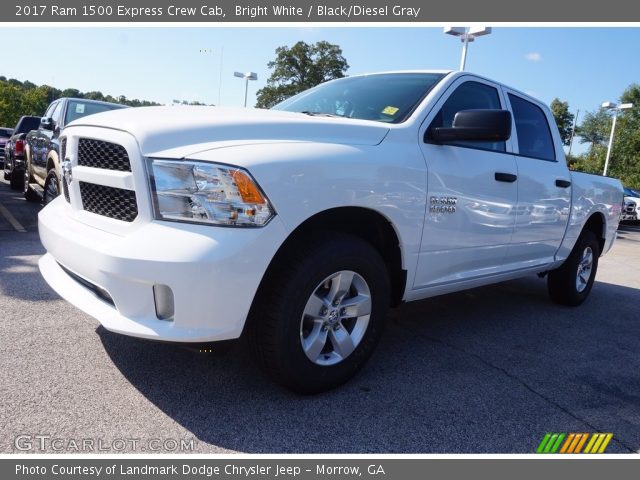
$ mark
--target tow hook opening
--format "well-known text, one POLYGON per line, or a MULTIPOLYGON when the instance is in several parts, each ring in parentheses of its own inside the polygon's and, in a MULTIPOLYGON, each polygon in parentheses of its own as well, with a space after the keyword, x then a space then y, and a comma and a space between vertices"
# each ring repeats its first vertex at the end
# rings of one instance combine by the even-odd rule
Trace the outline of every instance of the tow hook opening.
POLYGON ((155 284, 153 287, 154 299, 156 315, 159 320, 169 321, 173 321, 174 313, 174 296, 170 287, 162 284, 155 284))

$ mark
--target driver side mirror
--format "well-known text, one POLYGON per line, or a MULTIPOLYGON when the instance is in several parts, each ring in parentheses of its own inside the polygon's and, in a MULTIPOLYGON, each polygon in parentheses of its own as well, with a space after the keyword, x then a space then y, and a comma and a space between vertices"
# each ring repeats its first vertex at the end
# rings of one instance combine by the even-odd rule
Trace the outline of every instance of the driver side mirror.
POLYGON ((54 130, 54 122, 52 118, 50 117, 42 117, 40 123, 40 128, 44 129, 45 130, 54 130))
POLYGON ((428 130, 425 140, 430 140, 435 143, 441 144, 452 143, 459 141, 491 141, 496 142, 505 141, 509 139, 511 135, 512 120, 510 111, 506 110, 479 110, 464 110, 456 113, 451 127, 435 127, 428 130))

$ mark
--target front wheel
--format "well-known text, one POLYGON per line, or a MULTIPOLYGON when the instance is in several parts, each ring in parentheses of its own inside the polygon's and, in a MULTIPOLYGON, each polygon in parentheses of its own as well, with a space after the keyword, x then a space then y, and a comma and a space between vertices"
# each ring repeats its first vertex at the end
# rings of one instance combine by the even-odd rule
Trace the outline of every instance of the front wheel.
POLYGON ((56 173, 53 169, 48 172, 45 182, 43 196, 43 204, 46 205, 55 199, 59 194, 59 181, 56 173))
POLYGON ((552 299, 558 303, 570 306, 577 306, 584 302, 592 289, 596 274, 600 252, 599 243, 594 233, 590 231, 583 231, 569 256, 561 267, 550 272, 548 278, 548 290, 552 299))
POLYGON ((389 303, 389 282, 387 269, 379 253, 368 243, 356 237, 335 233, 317 235, 287 252, 265 279, 251 313, 248 335, 252 350, 258 362, 277 382, 299 393, 316 393, 336 387, 355 375, 372 353, 380 337, 389 303))

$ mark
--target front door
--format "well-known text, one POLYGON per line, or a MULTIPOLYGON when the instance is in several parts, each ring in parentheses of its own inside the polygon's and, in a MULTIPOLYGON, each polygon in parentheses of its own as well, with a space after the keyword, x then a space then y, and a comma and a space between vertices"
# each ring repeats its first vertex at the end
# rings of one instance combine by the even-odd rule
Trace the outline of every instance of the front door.
POLYGON ((490 82, 471 76, 464 76, 454 82, 427 117, 420 131, 421 148, 428 168, 427 205, 419 261, 413 289, 438 287, 491 275, 503 271, 505 259, 514 229, 517 198, 517 169, 510 142, 461 142, 455 145, 437 145, 429 140, 429 128, 441 126, 449 127, 457 111, 473 109, 506 109, 501 88, 490 82))

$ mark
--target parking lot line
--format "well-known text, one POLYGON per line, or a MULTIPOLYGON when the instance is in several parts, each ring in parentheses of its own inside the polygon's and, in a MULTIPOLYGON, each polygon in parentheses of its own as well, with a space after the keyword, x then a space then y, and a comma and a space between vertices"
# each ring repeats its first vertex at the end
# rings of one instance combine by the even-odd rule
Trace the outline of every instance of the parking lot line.
POLYGON ((21 233, 25 233, 28 231, 20 223, 11 213, 4 205, 0 204, 0 213, 13 227, 16 231, 21 233))

